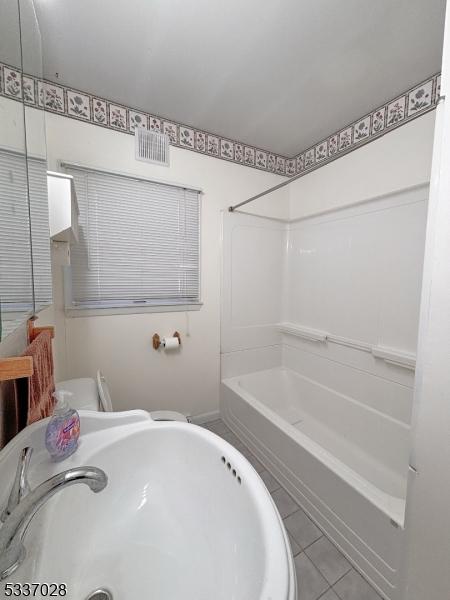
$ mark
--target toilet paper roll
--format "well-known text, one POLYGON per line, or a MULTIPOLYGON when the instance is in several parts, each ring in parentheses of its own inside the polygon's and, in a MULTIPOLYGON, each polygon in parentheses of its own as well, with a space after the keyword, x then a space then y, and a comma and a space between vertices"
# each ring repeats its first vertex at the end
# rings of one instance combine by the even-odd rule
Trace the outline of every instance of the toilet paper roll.
POLYGON ((168 338, 163 338, 162 343, 163 346, 165 350, 172 350, 178 348, 179 348, 179 341, 178 337, 166 337, 168 338))

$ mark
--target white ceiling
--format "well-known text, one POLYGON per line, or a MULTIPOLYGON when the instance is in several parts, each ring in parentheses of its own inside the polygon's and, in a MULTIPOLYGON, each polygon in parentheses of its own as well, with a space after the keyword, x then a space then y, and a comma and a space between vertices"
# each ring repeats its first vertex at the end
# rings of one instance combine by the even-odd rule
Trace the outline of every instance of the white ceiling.
POLYGON ((45 77, 173 120, 290 156, 302 150, 401 92, 440 70, 445 0, 35 0, 43 38, 45 77))

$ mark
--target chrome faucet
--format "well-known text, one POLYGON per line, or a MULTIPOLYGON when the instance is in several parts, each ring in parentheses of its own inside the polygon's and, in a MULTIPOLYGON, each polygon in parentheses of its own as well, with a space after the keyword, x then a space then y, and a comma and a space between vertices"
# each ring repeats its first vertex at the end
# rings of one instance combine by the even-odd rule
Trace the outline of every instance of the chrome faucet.
POLYGON ((30 492, 30 487, 27 478, 27 474, 31 457, 34 449, 30 447, 26 447, 21 450, 14 482, 12 486, 7 504, 0 516, 0 521, 5 522, 8 517, 14 509, 20 502, 24 496, 30 492))
POLYGON ((106 487, 108 480, 106 474, 100 469, 88 466, 69 469, 54 476, 44 482, 30 492, 27 482, 27 471, 32 451, 32 448, 25 448, 21 453, 15 479, 11 491, 7 505, 1 516, 4 523, 0 529, 0 580, 7 578, 18 568, 25 558, 26 552, 23 542, 24 536, 31 521, 39 509, 57 492, 71 485, 84 482, 95 494, 101 491, 106 487))

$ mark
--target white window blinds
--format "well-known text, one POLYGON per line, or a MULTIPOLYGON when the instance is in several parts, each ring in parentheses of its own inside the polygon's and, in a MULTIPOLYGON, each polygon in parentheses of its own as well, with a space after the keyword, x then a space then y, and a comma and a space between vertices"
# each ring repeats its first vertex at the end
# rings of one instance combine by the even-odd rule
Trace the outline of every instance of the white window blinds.
POLYGON ((71 306, 77 308, 100 308, 154 305, 169 305, 199 303, 199 191, 120 175, 78 168, 66 164, 66 171, 73 176, 80 212, 79 242, 71 247, 71 306))

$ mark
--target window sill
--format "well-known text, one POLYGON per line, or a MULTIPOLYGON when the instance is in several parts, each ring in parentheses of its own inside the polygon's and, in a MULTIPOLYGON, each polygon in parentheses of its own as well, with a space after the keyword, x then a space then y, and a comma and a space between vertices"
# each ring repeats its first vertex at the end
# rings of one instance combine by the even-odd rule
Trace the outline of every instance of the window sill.
POLYGON ((200 310, 203 305, 202 301, 197 303, 165 305, 137 306, 93 308, 85 307, 66 307, 65 312, 66 316, 71 318, 84 317, 119 315, 150 313, 177 312, 196 311, 200 310))

